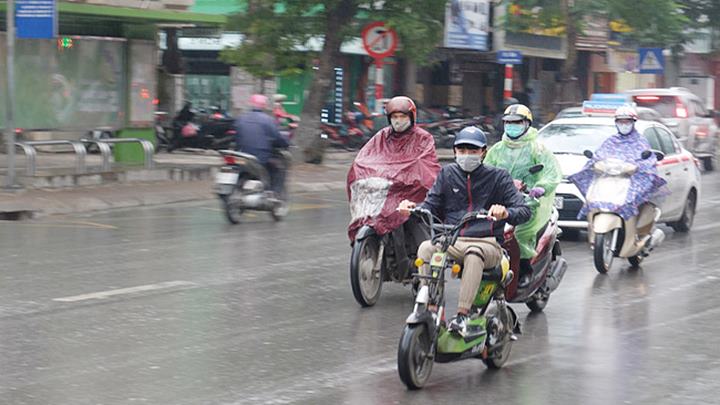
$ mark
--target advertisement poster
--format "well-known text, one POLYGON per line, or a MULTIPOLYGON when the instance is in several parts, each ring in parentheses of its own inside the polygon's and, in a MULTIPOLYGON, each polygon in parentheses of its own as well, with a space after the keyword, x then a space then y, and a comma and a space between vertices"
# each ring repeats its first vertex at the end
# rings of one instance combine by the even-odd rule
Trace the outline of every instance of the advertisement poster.
POLYGON ((490 0, 451 0, 446 7, 445 36, 445 47, 454 48, 471 49, 481 51, 488 51, 488 45, 489 18, 490 8, 490 0))
MULTIPOLYGON (((17 127, 31 129, 85 130, 100 126, 121 126, 124 120, 124 102, 127 92, 125 86, 125 41, 73 37, 56 40, 26 40, 16 42, 15 59, 15 122, 17 127)), ((0 128, 5 117, 4 113, 6 92, 4 78, 0 83, 0 128)), ((0 34, 0 59, 5 60, 5 36, 0 34)), ((6 75, 5 63, 0 63, 0 74, 6 75)))

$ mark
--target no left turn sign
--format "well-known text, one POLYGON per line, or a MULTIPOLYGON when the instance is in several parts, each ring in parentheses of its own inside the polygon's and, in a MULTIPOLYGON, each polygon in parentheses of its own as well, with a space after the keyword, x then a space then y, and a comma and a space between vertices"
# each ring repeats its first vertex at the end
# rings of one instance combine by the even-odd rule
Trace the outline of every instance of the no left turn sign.
POLYGON ((397 47, 398 40, 397 37, 397 33, 393 30, 384 26, 384 22, 375 22, 363 27, 362 36, 363 47, 370 56, 374 58, 379 59, 393 55, 397 47))

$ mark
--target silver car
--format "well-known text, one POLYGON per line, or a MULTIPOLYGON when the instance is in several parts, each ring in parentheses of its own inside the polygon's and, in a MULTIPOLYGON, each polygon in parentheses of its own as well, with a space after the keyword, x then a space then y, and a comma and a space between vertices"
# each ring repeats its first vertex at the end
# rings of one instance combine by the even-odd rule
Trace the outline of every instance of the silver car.
POLYGON ((710 171, 714 169, 716 158, 720 133, 715 121, 715 113, 706 109, 701 99, 685 88, 679 87, 665 88, 637 89, 626 92, 639 107, 647 107, 655 109, 662 115, 664 124, 673 131, 683 146, 703 162, 704 169, 710 171))
MULTIPOLYGON (((585 218, 580 219, 576 218, 585 200, 576 186, 568 181, 567 177, 581 170, 588 160, 583 154, 584 150, 596 151, 607 138, 617 133, 613 117, 579 117, 553 120, 539 131, 538 140, 547 146, 556 156, 562 169, 563 179, 556 192, 555 205, 559 212, 559 225, 568 233, 582 229, 587 229, 587 222, 585 218)), ((683 148, 670 130, 661 123, 641 119, 636 122, 636 128, 649 142, 652 148, 662 152, 666 156, 657 165, 659 174, 667 181, 671 194, 661 202, 662 215, 659 222, 664 222, 677 231, 685 232, 691 228, 701 192, 699 162, 688 151, 683 148)))

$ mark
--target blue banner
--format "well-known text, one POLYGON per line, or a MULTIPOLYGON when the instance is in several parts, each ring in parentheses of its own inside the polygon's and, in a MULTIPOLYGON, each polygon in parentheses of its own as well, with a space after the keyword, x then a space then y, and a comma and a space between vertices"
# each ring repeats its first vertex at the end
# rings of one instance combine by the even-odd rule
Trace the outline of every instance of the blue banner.
POLYGON ((15 14, 16 34, 17 38, 40 39, 54 39, 57 35, 57 13, 55 0, 15 0, 15 14))
POLYGON ((496 55, 496 59, 497 63, 502 64, 522 64, 522 59, 523 57, 521 52, 517 51, 513 51, 499 50, 496 55))

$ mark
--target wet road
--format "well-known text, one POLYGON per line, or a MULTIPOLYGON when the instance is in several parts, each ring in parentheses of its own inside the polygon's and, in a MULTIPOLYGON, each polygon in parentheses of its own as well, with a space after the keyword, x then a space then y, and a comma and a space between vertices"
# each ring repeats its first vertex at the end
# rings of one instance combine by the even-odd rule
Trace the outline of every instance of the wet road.
MULTIPOLYGON (((344 230, 349 216, 343 192, 299 196, 287 221, 275 224, 265 213, 255 213, 239 226, 227 225, 215 202, 176 205, 168 207, 0 223, 0 404, 287 404, 438 404, 490 403, 517 404, 643 404, 718 403, 720 372, 720 275, 717 264, 720 260, 720 174, 704 175, 704 194, 693 231, 683 236, 663 226, 669 237, 636 271, 617 259, 609 275, 598 275, 592 266, 589 248, 585 242, 562 242, 569 269, 543 314, 530 316, 526 307, 515 305, 525 328, 504 369, 492 372, 477 360, 435 365, 428 386, 419 392, 408 392, 396 374, 396 349, 403 323, 412 306, 410 289, 386 283, 377 306, 362 310, 353 300, 348 279, 349 244, 344 230)), ((453 281, 448 304, 455 305, 458 283, 453 281)))

